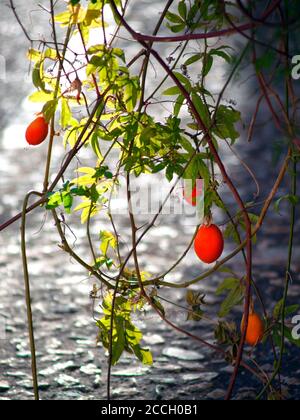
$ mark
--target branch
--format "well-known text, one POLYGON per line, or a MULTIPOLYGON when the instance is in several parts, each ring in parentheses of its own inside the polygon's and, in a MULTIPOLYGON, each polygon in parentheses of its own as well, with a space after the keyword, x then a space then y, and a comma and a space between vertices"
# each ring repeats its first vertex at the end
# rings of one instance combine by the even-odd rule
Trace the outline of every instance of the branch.
POLYGON ((25 290, 25 297, 27 312, 27 322, 29 338, 31 355, 31 364, 33 385, 35 400, 39 400, 39 392, 38 381, 37 366, 36 351, 34 331, 32 310, 31 303, 30 279, 29 275, 27 255, 26 244, 26 209, 31 195, 36 195, 40 196, 40 193, 34 191, 30 191, 25 197, 23 204, 22 218, 21 231, 21 249, 22 255, 23 271, 25 290))
POLYGON ((16 8, 14 4, 13 0, 10 0, 10 7, 12 10, 16 19, 22 30, 25 36, 30 43, 33 43, 33 41, 30 37, 18 14, 16 10, 16 8))
POLYGON ((248 23, 240 26, 236 28, 229 28, 222 30, 218 31, 214 31, 206 33, 196 34, 188 34, 176 36, 159 36, 147 35, 135 32, 135 40, 140 42, 163 43, 176 43, 184 41, 200 40, 207 39, 218 38, 220 37, 233 35, 239 33, 239 31, 243 32, 252 29, 259 25, 254 23, 248 23))

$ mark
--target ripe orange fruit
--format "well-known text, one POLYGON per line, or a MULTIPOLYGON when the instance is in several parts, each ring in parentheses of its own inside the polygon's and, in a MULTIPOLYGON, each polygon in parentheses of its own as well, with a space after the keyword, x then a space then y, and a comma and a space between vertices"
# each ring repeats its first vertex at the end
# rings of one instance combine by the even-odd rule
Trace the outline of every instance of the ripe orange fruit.
POLYGON ((218 226, 212 224, 210 225, 202 225, 199 230, 195 239, 194 245, 195 251, 202 262, 210 264, 218 260, 222 254, 224 249, 224 239, 221 231, 218 226))
POLYGON ((198 184, 198 181, 195 186, 192 188, 188 186, 185 187, 184 190, 183 194, 185 199, 188 203, 194 207, 197 205, 197 199, 202 193, 202 185, 198 184))
POLYGON ((47 137, 48 136, 49 126, 47 122, 44 117, 45 116, 40 116, 34 120, 28 127, 26 131, 26 141, 27 141, 29 145, 36 146, 42 143, 47 137))
MULTIPOLYGON (((246 336, 246 343, 251 346, 254 347, 260 343, 264 337, 265 327, 264 323, 260 316, 256 313, 254 312, 249 315, 249 317, 248 326, 246 336)), ((241 324, 241 331, 243 334, 244 330, 244 326, 245 324, 244 317, 241 324)))

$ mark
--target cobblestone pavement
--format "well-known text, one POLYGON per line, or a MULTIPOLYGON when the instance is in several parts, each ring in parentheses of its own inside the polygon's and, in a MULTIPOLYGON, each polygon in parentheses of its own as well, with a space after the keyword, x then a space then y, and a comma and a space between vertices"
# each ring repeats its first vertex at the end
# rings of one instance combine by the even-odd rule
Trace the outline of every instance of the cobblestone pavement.
MULTIPOLYGON (((36 334, 41 395, 42 399, 104 399, 106 390, 106 357, 102 348, 96 346, 96 329, 92 316, 92 306, 89 295, 92 285, 86 274, 57 247, 58 239, 50 219, 45 219, 43 210, 37 210, 28 217, 28 255, 30 266, 34 318, 36 334)), ((159 320, 148 315, 137 320, 145 332, 145 342, 153 351, 155 363, 153 367, 143 367, 128 355, 113 370, 113 397, 119 399, 223 399, 232 368, 205 348, 168 328, 159 320)), ((18 143, 28 119, 28 108, 23 99, 30 90, 30 85, 22 81, 25 70, 23 60, 26 44, 8 9, 1 5, 1 55, 7 59, 7 73, 13 72, 15 80, 0 81, 2 94, 1 106, 0 175, 1 188, 0 207, 0 223, 20 209, 24 193, 31 189, 40 189, 46 150, 43 146, 33 151, 18 143)), ((30 376, 30 358, 27 336, 19 234, 19 223, 0 234, 0 399, 31 399, 33 394, 30 376)), ((280 216, 272 211, 259 237, 254 256, 254 277, 261 287, 268 307, 280 299, 285 271, 289 227, 284 205, 280 216)), ((181 218, 176 217, 160 224, 147 239, 140 249, 142 267, 153 274, 162 272, 172 264, 189 243, 193 229, 185 225, 181 218)), ((239 151, 251 165, 264 187, 262 198, 273 180, 270 174, 272 151, 268 143, 271 134, 262 130, 259 137, 251 145, 241 146, 239 151)), ((300 378, 299 349, 288 348, 283 377, 283 384, 289 398, 298 399, 300 378)), ((166 304, 167 314, 179 325, 208 340, 214 340, 209 323, 185 322, 186 313, 166 304)), ((182 281, 196 277, 204 270, 191 251, 171 280, 182 281)), ((289 303, 300 303, 300 238, 297 233, 294 252, 293 275, 289 303)), ((245 196, 250 196, 248 176, 241 169, 235 158, 227 154, 227 162, 231 175, 245 196)), ((243 371, 239 377, 236 399, 252 399, 259 388, 259 384, 243 371)), ((215 314, 218 300, 213 293, 220 279, 217 274, 194 288, 207 294, 208 314, 215 314)), ((266 371, 272 371, 271 352, 259 347, 256 357, 266 371)), ((87 252, 84 231, 79 227, 75 232, 77 239, 77 251, 83 255, 87 252)), ((161 292, 164 296, 184 305, 186 292, 161 292)), ((119 219, 123 243, 130 235, 127 219, 119 219)), ((62 149, 58 143, 55 148, 54 158, 59 166, 62 149)), ((233 264, 234 270, 243 270, 242 261, 237 257, 233 264)), ((133 22, 138 26, 140 7, 135 12, 133 22)), ((249 104, 244 104, 242 99, 236 98, 246 111, 249 104)), ((227 244, 226 253, 233 249, 233 244, 227 244)), ((299 233, 300 224, 298 217, 296 229, 299 233)), ((236 320, 242 315, 237 312, 236 320)), ((280 193, 286 192, 284 186, 280 193)))

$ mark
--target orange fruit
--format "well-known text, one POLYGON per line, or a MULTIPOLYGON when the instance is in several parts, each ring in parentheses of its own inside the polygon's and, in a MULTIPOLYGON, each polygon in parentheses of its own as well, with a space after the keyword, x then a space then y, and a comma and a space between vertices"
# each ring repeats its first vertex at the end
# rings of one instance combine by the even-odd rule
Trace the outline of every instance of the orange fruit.
POLYGON ((45 119, 44 116, 40 116, 34 120, 28 127, 26 131, 26 135, 25 135, 27 143, 30 145, 35 146, 39 145, 47 138, 49 129, 49 125, 45 119))
POLYGON ((194 246, 195 251, 200 260, 205 263, 210 264, 218 260, 222 254, 224 249, 224 240, 223 235, 221 231, 218 226, 213 224, 209 225, 203 225, 200 227, 195 239, 194 246))
MULTIPOLYGON (((260 343, 264 337, 265 327, 264 323, 260 316, 256 313, 253 313, 249 315, 248 326, 246 336, 246 343, 251 346, 254 347, 260 343)), ((243 318, 241 325, 241 331, 243 334, 244 330, 244 327, 245 323, 243 318)))
POLYGON ((185 199, 188 203, 194 207, 197 205, 197 199, 202 193, 202 184, 200 184, 197 182, 195 186, 193 188, 186 186, 184 189, 183 194, 185 199))

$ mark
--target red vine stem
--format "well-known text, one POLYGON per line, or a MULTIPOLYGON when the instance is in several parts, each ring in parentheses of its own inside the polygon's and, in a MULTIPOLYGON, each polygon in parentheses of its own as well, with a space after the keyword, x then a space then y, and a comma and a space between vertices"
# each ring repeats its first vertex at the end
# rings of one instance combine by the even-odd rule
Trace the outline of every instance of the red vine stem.
MULTIPOLYGON (((134 33, 134 37, 136 41, 143 42, 149 42, 156 43, 154 42, 164 43, 188 41, 214 38, 227 36, 236 34, 242 32, 242 33, 255 27, 263 25, 265 20, 269 17, 278 6, 282 0, 275 0, 263 14, 260 21, 247 23, 233 28, 233 27, 218 31, 214 31, 206 33, 196 34, 188 34, 177 36, 157 36, 142 34, 134 31, 130 28, 134 33)), ((122 15, 117 11, 118 16, 122 18, 121 22, 124 23, 124 19, 122 15)), ((110 2, 115 11, 117 9, 112 4, 112 2, 110 2)))

